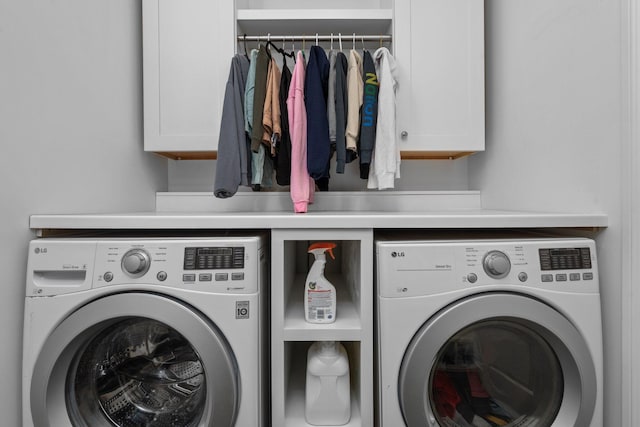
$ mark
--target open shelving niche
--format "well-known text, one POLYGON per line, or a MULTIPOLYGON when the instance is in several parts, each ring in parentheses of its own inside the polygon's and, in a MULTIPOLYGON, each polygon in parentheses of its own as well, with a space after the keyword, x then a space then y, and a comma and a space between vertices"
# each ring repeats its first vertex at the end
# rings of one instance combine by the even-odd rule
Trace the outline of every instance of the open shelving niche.
POLYGON ((373 233, 372 229, 352 230, 274 230, 272 236, 271 340, 272 425, 303 427, 308 426, 304 417, 306 368, 307 351, 312 342, 325 340, 338 341, 344 345, 349 356, 352 416, 347 426, 362 427, 373 425, 373 233), (313 256, 306 253, 309 244, 319 241, 336 242, 335 260, 328 258, 325 274, 336 288, 337 299, 336 322, 329 324, 308 324, 304 318, 304 287, 306 275, 313 261, 313 256))

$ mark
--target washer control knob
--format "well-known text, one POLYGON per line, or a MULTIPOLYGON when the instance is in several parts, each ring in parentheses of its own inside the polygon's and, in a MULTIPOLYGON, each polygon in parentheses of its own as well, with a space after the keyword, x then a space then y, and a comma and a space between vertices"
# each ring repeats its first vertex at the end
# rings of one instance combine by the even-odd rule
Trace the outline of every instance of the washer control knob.
POLYGON ((510 260, 506 254, 500 251, 496 250, 492 250, 485 255, 483 261, 483 266, 485 271, 489 276, 493 278, 498 279, 505 277, 510 272, 511 266, 510 260))
POLYGON ((131 249, 123 256, 121 264, 123 271, 131 277, 141 277, 149 270, 151 261, 149 254, 145 251, 141 249, 131 249))

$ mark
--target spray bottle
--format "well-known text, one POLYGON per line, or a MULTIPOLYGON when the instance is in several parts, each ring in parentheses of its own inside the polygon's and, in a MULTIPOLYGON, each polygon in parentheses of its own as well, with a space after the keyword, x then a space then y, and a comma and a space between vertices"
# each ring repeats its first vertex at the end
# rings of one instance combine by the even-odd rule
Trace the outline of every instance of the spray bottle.
POLYGON ((306 278, 304 302, 305 320, 311 323, 331 323, 335 321, 336 315, 336 292, 335 287, 324 277, 324 270, 326 262, 326 257, 325 252, 328 252, 332 259, 335 259, 334 255, 332 250, 336 247, 336 243, 324 242, 318 242, 309 246, 308 253, 314 254, 315 260, 306 278))

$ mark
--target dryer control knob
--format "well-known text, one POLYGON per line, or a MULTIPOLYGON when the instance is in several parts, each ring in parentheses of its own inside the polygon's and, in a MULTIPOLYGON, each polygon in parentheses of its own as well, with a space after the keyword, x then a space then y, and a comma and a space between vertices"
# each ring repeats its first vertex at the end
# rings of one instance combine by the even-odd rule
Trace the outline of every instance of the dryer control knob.
POLYGON ((483 266, 485 271, 489 276, 493 278, 498 279, 505 277, 510 272, 511 264, 509 259, 507 255, 501 251, 493 250, 486 254, 483 260, 483 266))
POLYGON ((143 276, 149 269, 151 261, 149 254, 145 251, 141 249, 131 249, 123 255, 121 266, 125 273, 134 278, 143 276))

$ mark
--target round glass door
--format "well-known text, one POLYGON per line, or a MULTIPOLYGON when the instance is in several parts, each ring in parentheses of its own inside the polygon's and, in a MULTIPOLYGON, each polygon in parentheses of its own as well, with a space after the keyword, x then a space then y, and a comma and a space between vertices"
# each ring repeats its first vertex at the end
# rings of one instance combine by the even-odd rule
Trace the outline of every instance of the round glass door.
POLYGON ((28 403, 34 425, 99 427, 180 426, 212 425, 226 427, 235 425, 239 402, 239 372, 235 357, 222 332, 206 316, 179 300, 154 293, 130 292, 104 296, 81 307, 64 319, 46 339, 34 364, 28 403))
POLYGON ((562 403, 563 389, 563 375, 561 366, 552 348, 537 332, 522 325, 508 320, 494 319, 473 324, 456 333, 439 351, 430 373, 428 398, 434 415, 440 426, 481 427, 506 426, 548 426, 552 424, 562 403))
POLYGON ((591 424, 597 392, 595 365, 585 339, 573 323, 557 310, 543 302, 524 295, 497 292, 479 294, 457 301, 432 316, 416 333, 406 350, 399 373, 398 398, 407 427, 441 426, 446 427, 583 427, 591 424))
POLYGON ((207 397, 203 364, 198 354, 186 339, 174 329, 161 322, 145 318, 130 318, 111 325, 90 341, 86 347, 79 350, 69 372, 66 384, 68 409, 88 425, 102 417, 107 419, 115 426, 195 426, 201 420, 207 397))

